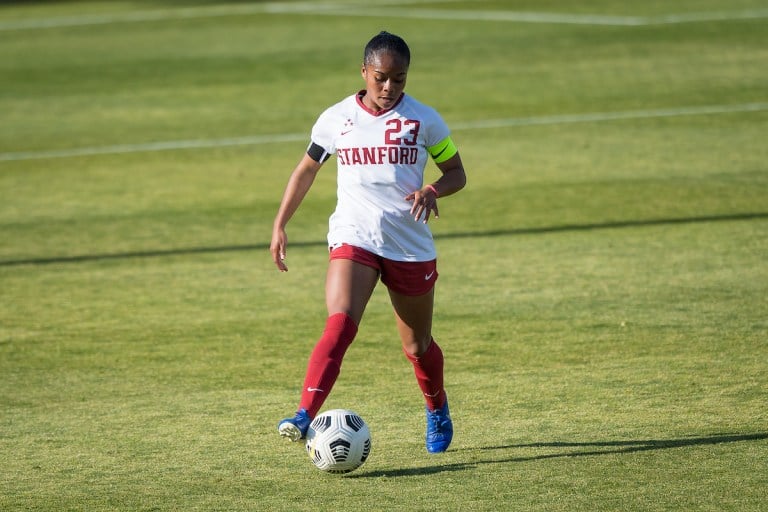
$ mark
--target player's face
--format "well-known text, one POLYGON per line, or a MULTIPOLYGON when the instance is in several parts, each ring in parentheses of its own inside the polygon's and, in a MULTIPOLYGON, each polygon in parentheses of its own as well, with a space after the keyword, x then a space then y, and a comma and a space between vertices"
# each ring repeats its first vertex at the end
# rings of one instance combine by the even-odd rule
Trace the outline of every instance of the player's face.
POLYGON ((401 56, 388 52, 381 52, 374 54, 372 61, 362 66, 362 75, 366 83, 366 92, 363 101, 367 107, 375 111, 389 109, 395 104, 405 88, 408 69, 408 65, 401 56))

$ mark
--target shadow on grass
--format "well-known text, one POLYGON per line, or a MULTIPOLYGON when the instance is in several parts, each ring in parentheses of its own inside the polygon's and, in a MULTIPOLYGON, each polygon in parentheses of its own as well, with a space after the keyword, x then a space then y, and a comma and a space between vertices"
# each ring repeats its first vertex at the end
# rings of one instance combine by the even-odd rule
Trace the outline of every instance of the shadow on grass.
POLYGON ((719 444, 763 440, 768 439, 768 433, 739 434, 721 433, 708 436, 676 439, 664 439, 582 442, 547 442, 460 449, 455 451, 471 453, 471 461, 404 469, 383 470, 351 474, 346 478, 398 477, 428 475, 437 473, 466 470, 485 464, 500 464, 526 462, 551 459, 622 454, 719 444), (544 453, 537 455, 494 458, 484 455, 494 451, 509 451, 517 449, 538 449, 558 449, 556 453, 544 453))
MULTIPOLYGON (((448 233, 436 235, 436 239, 476 238, 586 231, 605 229, 616 229, 638 227, 703 223, 714 222, 759 220, 768 218, 768 212, 749 213, 641 220, 634 220, 598 223, 572 224, 527 228, 448 233)), ((246 251, 269 249, 269 242, 255 244, 250 244, 151 250, 65 256, 33 258, 0 261, 0 267, 94 262, 95 261, 146 258, 246 251)), ((323 240, 291 242, 291 247, 302 247, 325 246, 327 242, 323 240)))

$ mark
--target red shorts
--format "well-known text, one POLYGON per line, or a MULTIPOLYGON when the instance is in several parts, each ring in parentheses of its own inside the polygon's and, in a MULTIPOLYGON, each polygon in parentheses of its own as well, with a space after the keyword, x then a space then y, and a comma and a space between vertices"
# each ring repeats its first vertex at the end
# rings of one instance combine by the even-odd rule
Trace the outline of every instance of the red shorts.
POLYGON ((374 268, 380 273, 382 283, 394 292, 410 296, 417 296, 425 294, 433 288, 438 276, 436 268, 436 260, 421 262, 404 262, 387 259, 361 248, 347 244, 342 245, 331 250, 329 259, 347 259, 374 268))

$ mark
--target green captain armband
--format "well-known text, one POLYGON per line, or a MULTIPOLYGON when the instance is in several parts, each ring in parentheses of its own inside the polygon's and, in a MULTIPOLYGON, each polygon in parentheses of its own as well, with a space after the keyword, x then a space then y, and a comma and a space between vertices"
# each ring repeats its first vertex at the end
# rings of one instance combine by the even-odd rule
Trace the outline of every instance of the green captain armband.
POLYGON ((446 161, 458 153, 458 149, 457 148, 449 136, 436 144, 427 148, 435 163, 441 163, 446 161))

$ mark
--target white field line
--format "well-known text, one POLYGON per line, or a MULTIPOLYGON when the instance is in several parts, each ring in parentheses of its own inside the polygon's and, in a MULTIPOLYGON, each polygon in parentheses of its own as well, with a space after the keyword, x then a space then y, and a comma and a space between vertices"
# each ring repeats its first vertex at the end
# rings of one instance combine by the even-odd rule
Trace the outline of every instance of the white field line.
MULTIPOLYGON (((515 127, 600 122, 622 120, 721 114, 768 111, 768 103, 749 103, 734 105, 721 105, 612 112, 602 112, 578 114, 498 119, 452 123, 452 128, 455 131, 515 127)), ((286 142, 309 141, 309 134, 272 134, 229 138, 167 141, 54 150, 47 150, 0 153, 0 161, 17 161, 114 154, 152 152, 174 150, 214 148, 232 146, 251 146, 286 142)))
POLYGON ((768 111, 768 103, 749 103, 734 105, 719 105, 660 109, 589 113, 502 119, 495 119, 458 123, 453 124, 452 129, 457 130, 464 130, 546 125, 599 122, 618 120, 706 115, 768 111))
POLYGON ((757 9, 748 9, 732 11, 697 12, 661 15, 650 18, 648 24, 658 25, 713 21, 729 21, 763 19, 768 18, 768 8, 759 8, 757 9))
POLYGON ((52 17, 0 21, 0 31, 11 31, 100 25, 122 23, 160 21, 265 14, 329 15, 336 16, 408 18, 435 20, 481 21, 531 23, 620 26, 643 26, 715 21, 747 20, 768 18, 768 8, 722 11, 681 13, 653 16, 625 16, 613 15, 509 11, 420 9, 410 7, 441 1, 437 0, 376 0, 377 8, 367 7, 365 3, 334 3, 308 2, 290 3, 270 2, 266 3, 191 7, 168 9, 52 17))
POLYGON ((174 150, 214 148, 233 146, 257 145, 296 141, 309 140, 309 134, 272 134, 229 138, 165 141, 143 143, 74 148, 68 149, 0 153, 0 161, 14 161, 100 155, 109 154, 152 152, 174 150))
MULTIPOLYGON (((235 4, 132 11, 37 18, 0 21, 0 31, 7 31, 101 25, 121 23, 184 20, 203 18, 265 14, 318 14, 328 10, 338 16, 348 10, 366 6, 365 1, 356 3, 290 2, 272 2, 249 4, 235 4)), ((377 0, 377 5, 395 5, 399 6, 420 5, 438 2, 453 2, 461 0, 377 0)))

